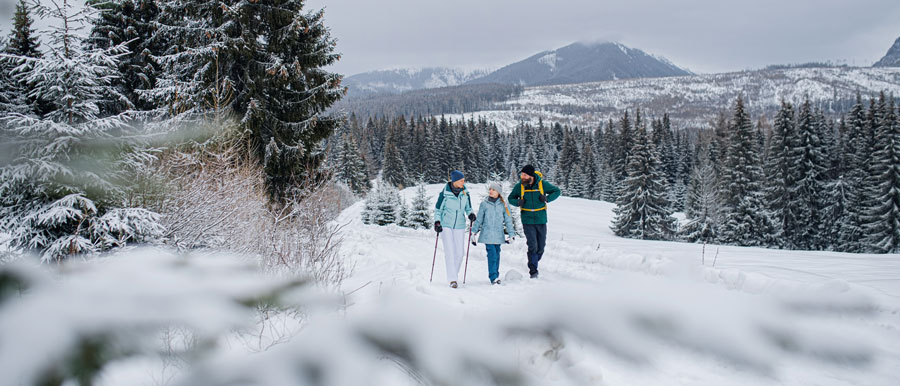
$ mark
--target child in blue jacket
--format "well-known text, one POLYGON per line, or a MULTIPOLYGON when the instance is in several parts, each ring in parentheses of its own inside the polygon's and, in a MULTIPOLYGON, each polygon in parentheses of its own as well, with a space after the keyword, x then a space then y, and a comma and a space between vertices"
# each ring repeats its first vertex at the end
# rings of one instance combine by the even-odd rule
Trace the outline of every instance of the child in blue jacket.
POLYGON ((500 284, 499 273, 499 267, 501 244, 508 242, 504 236, 504 231, 514 239, 515 228, 502 194, 502 188, 499 183, 490 183, 489 188, 489 196, 483 200, 479 206, 477 218, 472 227, 472 232, 479 234, 477 241, 485 245, 487 253, 489 279, 492 284, 500 284))

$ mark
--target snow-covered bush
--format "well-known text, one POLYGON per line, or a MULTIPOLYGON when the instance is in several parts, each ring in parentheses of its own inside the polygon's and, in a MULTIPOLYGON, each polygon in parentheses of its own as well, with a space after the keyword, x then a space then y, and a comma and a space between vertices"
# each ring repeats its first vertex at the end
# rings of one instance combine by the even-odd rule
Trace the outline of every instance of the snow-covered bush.
POLYGON ((362 219, 365 224, 374 224, 382 226, 392 224, 413 227, 410 225, 404 225, 406 222, 403 216, 404 213, 410 213, 398 191, 393 185, 379 182, 377 187, 368 193, 365 200, 365 207, 362 213, 362 219))
POLYGON ((410 211, 408 222, 408 226, 413 228, 430 229, 433 222, 433 212, 432 205, 427 195, 424 182, 420 181, 418 186, 416 189, 416 193, 412 201, 410 211))

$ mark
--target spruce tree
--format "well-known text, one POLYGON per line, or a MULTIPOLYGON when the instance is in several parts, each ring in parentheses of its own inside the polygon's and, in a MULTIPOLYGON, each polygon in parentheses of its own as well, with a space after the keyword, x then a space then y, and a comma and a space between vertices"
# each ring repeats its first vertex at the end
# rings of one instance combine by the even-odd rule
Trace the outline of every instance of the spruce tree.
POLYGON ((559 158, 557 166, 558 174, 556 175, 556 179, 562 188, 567 191, 575 185, 570 184, 572 175, 579 160, 579 151, 573 134, 571 130, 566 130, 563 136, 559 158))
POLYGON ((680 232, 681 239, 692 242, 710 242, 716 239, 718 225, 720 221, 718 206, 718 192, 714 170, 708 156, 708 146, 704 146, 699 153, 696 164, 692 172, 691 180, 688 187, 685 205, 685 213, 688 221, 680 232))
POLYGON ((433 218, 432 214, 433 210, 427 195, 424 182, 420 181, 416 189, 416 193, 412 201, 408 222, 411 227, 422 229, 428 229, 431 227, 433 218))
POLYGON ((790 249, 795 248, 794 241, 798 226, 795 211, 793 193, 796 182, 795 157, 797 149, 793 107, 789 102, 783 101, 781 107, 776 115, 771 138, 769 144, 768 156, 766 166, 767 181, 766 190, 766 199, 767 207, 772 216, 774 230, 773 238, 776 244, 790 249))
POLYGON ((113 112, 122 111, 130 106, 143 111, 154 109, 155 105, 146 97, 141 94, 154 88, 160 67, 155 58, 163 54, 166 47, 165 41, 157 37, 157 28, 155 24, 161 13, 156 0, 88 0, 88 4, 99 10, 100 14, 93 22, 93 26, 87 43, 89 47, 103 49, 123 44, 127 47, 129 52, 120 58, 118 68, 121 75, 113 85, 125 96, 130 103, 119 103, 107 107, 113 112))
POLYGON ((379 184, 378 189, 380 192, 376 197, 378 198, 375 204, 375 209, 373 223, 381 226, 398 223, 402 220, 402 212, 405 205, 396 188, 389 184, 379 184))
POLYGON ((178 0, 161 1, 160 31, 170 44, 166 53, 159 58, 165 75, 160 77, 152 94, 157 103, 166 106, 169 114, 184 117, 231 115, 235 117, 247 148, 262 162, 266 175, 266 184, 271 198, 277 202, 302 193, 302 183, 318 178, 318 167, 323 157, 319 145, 341 121, 337 117, 327 116, 322 113, 343 96, 344 88, 340 86, 341 77, 324 69, 338 60, 340 56, 334 52, 336 44, 324 22, 324 11, 306 12, 303 0, 243 1, 234 0, 185 2, 178 0))
POLYGON ((825 241, 822 236, 825 225, 822 217, 827 207, 828 194, 826 190, 828 181, 827 176, 829 163, 822 138, 825 124, 819 120, 812 109, 808 100, 805 100, 797 116, 795 154, 792 164, 796 174, 795 186, 791 194, 797 222, 794 228, 795 236, 792 241, 795 246, 799 248, 813 250, 822 248, 825 241))
POLYGON ((389 132, 385 145, 384 157, 382 174, 382 178, 385 183, 395 186, 404 187, 407 181, 406 168, 398 144, 399 136, 396 128, 392 128, 389 132))
POLYGON ((666 194, 665 177, 661 168, 661 163, 644 125, 637 122, 633 133, 632 148, 629 154, 627 168, 627 177, 624 182, 621 194, 614 210, 616 216, 611 227, 615 234, 622 237, 655 240, 663 240, 671 238, 675 230, 675 221, 671 214, 666 194))
POLYGON ((852 107, 845 120, 847 128, 847 161, 844 186, 844 194, 846 198, 846 215, 838 220, 837 250, 847 252, 863 252, 867 250, 864 238, 863 219, 866 215, 866 193, 867 189, 866 180, 868 174, 869 160, 871 156, 871 151, 866 133, 867 128, 865 111, 860 94, 857 93, 856 102, 852 107))
POLYGON ((745 110, 742 97, 739 96, 735 104, 733 121, 730 126, 730 135, 728 139, 728 146, 724 154, 724 163, 719 187, 723 220, 720 229, 720 239, 726 243, 748 246, 760 246, 767 245, 772 231, 772 226, 763 202, 764 193, 762 185, 763 175, 759 154, 758 143, 749 116, 745 110))
POLYGON ((874 194, 874 205, 870 208, 864 224, 869 244, 877 251, 883 253, 900 253, 900 127, 893 97, 888 104, 884 102, 885 98, 883 92, 880 99, 880 106, 884 106, 880 113, 875 134, 875 142, 870 179, 874 194))
POLYGON ((14 248, 37 250, 45 260, 58 260, 71 255, 101 251, 135 241, 147 241, 159 237, 162 232, 158 216, 143 209, 125 207, 125 192, 123 186, 127 179, 117 155, 127 149, 130 143, 118 140, 115 136, 132 134, 124 123, 129 117, 123 114, 100 116, 102 105, 122 97, 111 85, 117 76, 117 58, 128 49, 121 45, 102 50, 94 49, 85 50, 80 32, 86 25, 86 13, 64 0, 54 7, 37 6, 36 13, 56 23, 49 32, 49 52, 40 58, 19 55, 11 56, 13 61, 27 70, 14 74, 15 80, 28 86, 30 98, 43 98, 51 103, 46 114, 11 112, 4 117, 4 136, 18 145, 12 162, 0 168, 1 229, 11 235, 14 248))
POLYGON ((571 178, 571 186, 567 191, 571 196, 589 199, 593 199, 596 195, 595 189, 598 179, 598 169, 591 150, 592 146, 590 142, 586 142, 583 146, 581 153, 582 155, 575 166, 575 170, 571 178))
POLYGON ((0 79, 3 83, 3 88, 0 92, 0 112, 9 111, 27 114, 29 113, 42 114, 46 113, 50 107, 44 99, 34 95, 29 95, 29 86, 22 80, 22 75, 32 70, 32 65, 30 61, 23 61, 18 58, 26 58, 37 59, 41 57, 40 42, 37 34, 33 27, 34 19, 31 14, 31 8, 24 0, 20 0, 16 5, 12 28, 8 41, 3 46, 2 52, 5 56, 0 57, 0 79))
POLYGON ((371 184, 365 162, 356 144, 356 140, 352 133, 348 133, 344 138, 338 155, 337 170, 337 178, 347 184, 354 193, 358 195, 363 195, 371 188, 371 184))
POLYGON ((33 27, 34 20, 31 14, 29 5, 23 0, 19 0, 16 6, 13 22, 13 26, 10 35, 7 47, 7 53, 34 58, 39 58, 41 55, 39 39, 33 27))

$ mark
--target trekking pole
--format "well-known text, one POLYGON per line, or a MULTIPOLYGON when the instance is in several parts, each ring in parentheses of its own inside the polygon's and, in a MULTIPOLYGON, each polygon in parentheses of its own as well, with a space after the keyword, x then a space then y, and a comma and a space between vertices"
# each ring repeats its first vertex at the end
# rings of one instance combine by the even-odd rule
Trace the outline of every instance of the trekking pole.
POLYGON ((430 282, 433 282, 433 274, 435 265, 437 248, 438 244, 438 240, 441 234, 436 232, 436 238, 434 251, 433 262, 431 271, 430 282))
POLYGON ((464 270, 464 277, 463 284, 465 284, 466 283, 467 267, 468 258, 469 254, 469 250, 471 243, 472 228, 470 224, 468 237, 466 254, 464 270))

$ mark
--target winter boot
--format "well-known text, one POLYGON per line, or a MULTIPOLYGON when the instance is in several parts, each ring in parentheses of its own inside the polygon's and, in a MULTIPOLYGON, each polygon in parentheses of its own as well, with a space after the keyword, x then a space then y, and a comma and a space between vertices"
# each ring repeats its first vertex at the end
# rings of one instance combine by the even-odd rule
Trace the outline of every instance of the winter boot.
POLYGON ((498 279, 500 278, 496 279, 491 283, 494 285, 500 285, 501 283, 500 279, 498 279))
POLYGON ((530 278, 533 279, 537 279, 539 275, 536 271, 535 273, 530 274, 530 278))
POLYGON ((450 287, 453 288, 458 288, 458 285, 456 281, 451 281, 450 283, 450 287))

